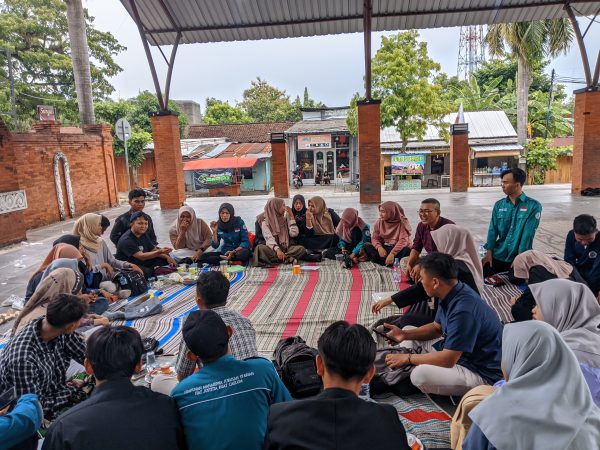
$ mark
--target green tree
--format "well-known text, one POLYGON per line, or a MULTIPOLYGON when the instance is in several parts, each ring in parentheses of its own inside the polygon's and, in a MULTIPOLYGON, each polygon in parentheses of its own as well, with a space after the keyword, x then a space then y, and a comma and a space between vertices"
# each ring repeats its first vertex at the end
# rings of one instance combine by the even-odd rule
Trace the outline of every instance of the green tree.
MULTIPOLYGON (((150 113, 157 113, 159 110, 159 106, 157 98, 155 94, 148 91, 141 91, 138 95, 130 100, 135 106, 129 120, 132 126, 148 132, 152 134, 152 130, 150 118, 150 113)), ((180 137, 184 138, 188 122, 187 118, 179 106, 174 101, 170 100, 168 106, 169 110, 179 114, 179 119, 180 137)))
POLYGON ((415 31, 410 31, 387 37, 382 37, 382 45, 374 57, 372 63, 373 98, 381 99, 381 123, 382 127, 393 126, 400 133, 404 151, 409 140, 413 138, 422 139, 426 131, 428 125, 432 125, 444 131, 443 115, 446 111, 444 103, 441 98, 441 86, 432 82, 434 76, 440 69, 440 65, 428 57, 427 43, 418 41, 419 34, 415 31))
MULTIPOLYGON (((25 124, 36 116, 36 105, 45 104, 54 105, 57 111, 58 119, 66 123, 79 121, 67 20, 67 5, 64 0, 4 0, 0 5, 0 47, 8 49, 12 52, 18 119, 25 124)), ((88 41, 92 84, 92 93, 95 100, 105 99, 115 90, 108 80, 122 70, 114 60, 115 56, 125 49, 110 33, 94 29, 93 18, 84 10, 86 25, 85 29, 88 41)), ((0 52, 0 112, 5 120, 11 118, 6 116, 11 107, 6 101, 9 97, 9 86, 7 76, 7 63, 5 53, 0 52)), ((14 128, 19 124, 11 124, 14 128)))
POLYGON ((526 156, 527 164, 527 168, 533 180, 533 184, 544 184, 545 176, 547 171, 556 170, 557 166, 556 162, 558 157, 569 153, 570 149, 566 147, 552 148, 548 139, 537 137, 526 144, 527 151, 526 156))
POLYGON ((251 118, 240 107, 228 105, 230 104, 214 98, 207 98, 205 112, 203 119, 206 124, 213 124, 246 123, 251 122, 251 118))
POLYGON ((251 87, 243 92, 243 101, 237 105, 243 109, 253 122, 271 122, 292 120, 296 121, 301 119, 301 112, 292 106, 288 95, 283 91, 269 84, 258 76, 257 79, 251 82, 251 87))
POLYGON ((528 109, 528 101, 529 89, 532 82, 532 66, 535 61, 539 61, 548 56, 554 57, 568 50, 573 38, 573 32, 568 19, 560 19, 529 22, 524 22, 490 25, 486 39, 490 53, 497 56, 503 56, 510 52, 517 60, 517 131, 519 144, 524 144, 527 139, 528 109))
POLYGON ((493 110, 498 108, 497 102, 500 98, 498 86, 502 81, 501 76, 491 80, 486 84, 480 86, 475 77, 471 77, 469 81, 462 83, 458 86, 451 88, 451 94, 454 98, 454 103, 456 107, 462 103, 465 111, 493 110))

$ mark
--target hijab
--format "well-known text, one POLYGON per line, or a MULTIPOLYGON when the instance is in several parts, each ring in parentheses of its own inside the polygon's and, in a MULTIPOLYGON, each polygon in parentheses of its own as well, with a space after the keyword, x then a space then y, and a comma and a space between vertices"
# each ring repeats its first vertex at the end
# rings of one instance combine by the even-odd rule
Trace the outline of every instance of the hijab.
POLYGON ((101 232, 101 224, 102 216, 98 214, 88 213, 79 218, 75 223, 73 229, 73 234, 81 236, 81 245, 92 252, 98 252, 102 244, 102 240, 100 236, 101 232))
POLYGON ((170 235, 179 235, 180 231, 181 215, 185 212, 189 213, 191 217, 190 225, 188 227, 185 234, 186 240, 186 248, 193 250, 201 248, 208 237, 201 234, 203 230, 202 223, 202 219, 197 218, 195 211, 192 207, 187 205, 181 207, 178 213, 178 217, 171 226, 170 231, 170 235))
POLYGON ((352 231, 355 227, 359 227, 362 230, 366 225, 363 219, 359 217, 359 214, 357 210, 353 208, 346 208, 343 212, 339 223, 336 229, 336 234, 342 238, 346 242, 352 242, 352 231))
POLYGON ((543 316, 543 321, 555 327, 570 349, 574 352, 580 363, 585 364, 591 367, 600 368, 600 310, 600 306, 590 289, 584 284, 564 279, 552 279, 547 281, 530 285, 529 288, 543 316))
POLYGON ((73 259, 79 260, 84 258, 79 249, 71 245, 64 243, 60 243, 55 245, 54 245, 42 263, 38 268, 35 273, 44 272, 49 265, 54 261, 60 258, 73 259))
POLYGON ((309 200, 313 205, 314 210, 313 217, 313 228, 316 235, 335 235, 335 229, 332 218, 326 206, 326 204, 323 198, 319 196, 314 196, 309 200))
POLYGON ((44 271, 40 280, 40 282, 46 278, 53 271, 60 268, 65 268, 70 269, 76 271, 85 275, 85 274, 87 268, 83 260, 72 259, 68 258, 58 258, 51 263, 44 271))
POLYGON ((22 321, 26 319, 27 324, 32 320, 45 314, 45 310, 46 306, 56 295, 65 293, 77 295, 81 292, 83 285, 83 276, 79 271, 66 268, 58 268, 50 273, 46 278, 42 280, 29 300, 17 318, 13 328, 13 334, 25 325, 19 326, 22 321), (36 309, 38 314, 33 314, 36 309))
POLYGON ((299 194, 297 194, 293 197, 292 202, 292 208, 291 208, 294 214, 295 218, 297 218, 297 216, 305 216, 307 209, 306 205, 306 201, 303 195, 299 194), (303 206, 301 210, 297 211, 294 206, 297 200, 301 201, 301 202, 303 206))
POLYGON ((475 244, 469 231, 462 227, 452 224, 448 224, 431 231, 432 238, 439 252, 449 254, 454 258, 465 263, 470 271, 481 295, 483 292, 483 270, 475 244))
POLYGON ((378 219, 374 225, 373 234, 378 234, 384 243, 390 243, 394 244, 402 239, 402 233, 406 234, 406 239, 410 238, 412 230, 410 225, 401 206, 397 202, 387 201, 378 206, 386 212, 386 219, 384 220, 378 219))
POLYGON ((513 262, 513 269, 515 277, 527 280, 529 277, 530 268, 536 265, 540 265, 559 278, 565 279, 569 277, 573 271, 573 266, 564 261, 554 259, 542 252, 535 250, 528 250, 516 256, 513 262))
POLYGON ((285 214, 280 212, 283 207, 285 207, 285 203, 283 199, 279 198, 270 198, 267 202, 264 208, 264 212, 257 216, 257 220, 260 226, 262 226, 262 222, 266 220, 270 230, 279 245, 286 251, 289 246, 289 240, 290 240, 287 222, 286 221, 285 214))
POLYGON ((562 449, 573 449, 596 448, 600 438, 600 430, 596 428, 600 422, 600 410, 596 408, 576 358, 555 329, 548 324, 536 320, 505 325, 503 333, 502 348, 502 363, 508 377, 508 382, 476 407, 469 415, 494 447, 500 450, 562 449))
POLYGON ((80 246, 80 236, 72 234, 67 234, 60 237, 53 242, 53 246, 58 245, 56 244, 63 243, 68 244, 78 249, 80 246))
POLYGON ((219 211, 218 228, 224 232, 227 233, 233 232, 236 224, 239 218, 234 215, 235 211, 233 205, 229 203, 223 203, 219 208, 218 213, 219 211), (223 222, 220 217, 220 214, 223 209, 225 209, 230 213, 230 218, 228 222, 223 222))

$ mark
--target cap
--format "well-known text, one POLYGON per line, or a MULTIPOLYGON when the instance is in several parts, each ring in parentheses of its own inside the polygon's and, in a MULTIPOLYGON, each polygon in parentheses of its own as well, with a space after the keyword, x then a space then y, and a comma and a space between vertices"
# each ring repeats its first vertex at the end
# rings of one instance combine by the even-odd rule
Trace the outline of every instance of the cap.
POLYGON ((185 322, 182 332, 184 341, 191 352, 203 361, 214 361, 227 353, 229 338, 226 325, 220 316, 215 312, 211 310, 198 310, 189 314, 185 322))

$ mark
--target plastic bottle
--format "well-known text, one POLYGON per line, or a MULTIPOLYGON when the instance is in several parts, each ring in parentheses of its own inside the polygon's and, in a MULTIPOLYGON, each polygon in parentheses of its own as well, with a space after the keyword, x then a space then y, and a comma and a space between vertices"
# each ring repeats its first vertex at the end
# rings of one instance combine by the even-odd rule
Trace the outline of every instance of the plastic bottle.
POLYGON ((480 258, 484 258, 486 256, 487 252, 487 251, 485 248, 485 244, 483 243, 482 242, 479 246, 479 254, 480 258))
POLYGON ((395 258, 394 260, 392 272, 392 277, 394 282, 398 282, 398 284, 401 280, 401 276, 399 259, 395 258))

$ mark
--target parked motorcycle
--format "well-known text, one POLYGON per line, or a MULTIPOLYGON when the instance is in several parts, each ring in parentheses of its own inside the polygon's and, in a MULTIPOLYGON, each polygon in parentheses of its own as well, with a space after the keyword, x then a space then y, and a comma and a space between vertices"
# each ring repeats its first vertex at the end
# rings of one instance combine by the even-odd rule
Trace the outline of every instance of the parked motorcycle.
POLYGON ((149 187, 147 188, 142 188, 146 195, 146 199, 150 200, 151 201, 155 200, 159 200, 159 188, 158 183, 156 180, 152 180, 149 187))
POLYGON ((292 172, 293 176, 292 182, 293 186, 297 189, 302 188, 303 184, 300 174, 300 167, 301 166, 297 165, 295 170, 292 172))

